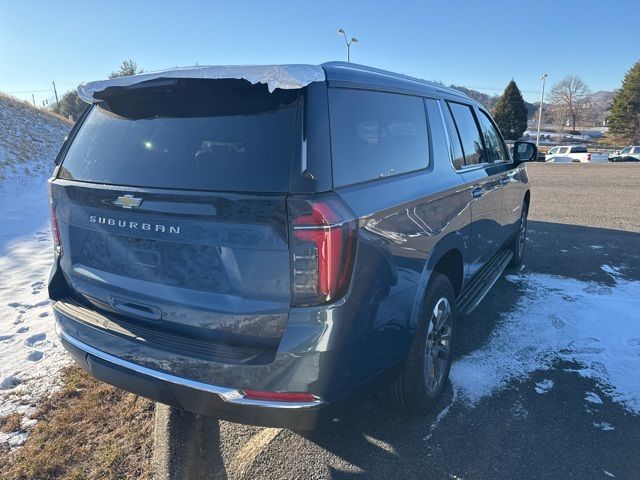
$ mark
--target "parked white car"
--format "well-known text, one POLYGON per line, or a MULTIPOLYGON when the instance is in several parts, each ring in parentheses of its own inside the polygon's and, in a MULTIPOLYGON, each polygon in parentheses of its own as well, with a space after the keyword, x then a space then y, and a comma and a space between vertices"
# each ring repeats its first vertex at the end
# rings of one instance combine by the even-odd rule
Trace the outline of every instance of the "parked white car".
POLYGON ((608 162, 609 156, 607 153, 589 153, 586 146, 574 145, 568 146, 557 146, 550 149, 546 155, 545 160, 546 162, 555 163, 569 163, 573 162, 588 163, 601 163, 608 162))

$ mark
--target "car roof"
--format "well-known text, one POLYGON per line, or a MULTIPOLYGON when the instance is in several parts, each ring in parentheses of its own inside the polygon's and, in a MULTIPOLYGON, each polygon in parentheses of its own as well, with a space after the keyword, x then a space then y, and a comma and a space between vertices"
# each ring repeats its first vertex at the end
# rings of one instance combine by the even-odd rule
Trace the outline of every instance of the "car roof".
POLYGON ((277 88, 291 89, 302 88, 312 82, 325 81, 331 86, 348 86, 406 93, 424 96, 445 97, 456 100, 460 100, 480 106, 481 105, 459 90, 435 83, 401 74, 358 64, 342 62, 330 62, 320 65, 294 64, 272 65, 234 65, 181 67, 104 80, 83 83, 78 86, 78 94, 85 102, 94 103, 100 100, 104 91, 113 88, 129 88, 153 80, 189 78, 208 79, 234 78, 247 80, 253 83, 267 83, 270 92, 277 88))
POLYGON ((401 74, 353 63, 341 62, 328 62, 321 65, 325 71, 326 80, 330 86, 355 86, 417 94, 440 97, 445 96, 455 99, 455 98, 479 105, 467 95, 459 90, 435 83, 401 74))

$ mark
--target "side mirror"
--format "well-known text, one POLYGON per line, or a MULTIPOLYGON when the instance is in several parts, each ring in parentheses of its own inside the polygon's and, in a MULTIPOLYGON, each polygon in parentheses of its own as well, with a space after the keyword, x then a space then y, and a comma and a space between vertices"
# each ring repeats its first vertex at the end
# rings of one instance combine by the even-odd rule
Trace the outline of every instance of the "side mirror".
POLYGON ((531 142, 524 142, 516 141, 514 144, 512 153, 515 162, 518 163, 532 161, 537 160, 538 150, 535 144, 531 142))

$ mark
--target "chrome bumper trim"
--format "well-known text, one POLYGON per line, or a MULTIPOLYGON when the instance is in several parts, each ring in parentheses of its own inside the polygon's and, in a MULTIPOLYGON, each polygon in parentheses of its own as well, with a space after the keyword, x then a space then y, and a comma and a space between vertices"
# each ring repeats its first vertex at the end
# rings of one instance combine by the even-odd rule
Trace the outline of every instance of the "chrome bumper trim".
POLYGON ((90 346, 65 333, 56 322, 56 333, 60 339, 91 355, 114 365, 166 382, 205 392, 217 395, 225 402, 237 405, 287 409, 297 409, 315 407, 325 403, 319 399, 309 402, 282 402, 255 400, 244 397, 241 390, 213 385, 181 377, 139 365, 119 358, 90 346))

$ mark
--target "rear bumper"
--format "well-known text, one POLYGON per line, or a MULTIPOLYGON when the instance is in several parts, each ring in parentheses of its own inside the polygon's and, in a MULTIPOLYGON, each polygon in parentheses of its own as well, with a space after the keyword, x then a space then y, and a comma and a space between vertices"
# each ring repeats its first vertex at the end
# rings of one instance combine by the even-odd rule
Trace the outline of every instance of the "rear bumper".
POLYGON ((94 348, 78 340, 62 330, 58 325, 57 332, 62 344, 80 366, 97 379, 153 400, 192 412, 235 422, 264 426, 290 428, 296 430, 312 430, 333 417, 335 406, 321 400, 310 402, 284 402, 262 401, 245 398, 239 390, 200 382, 145 367, 119 358, 94 348))

